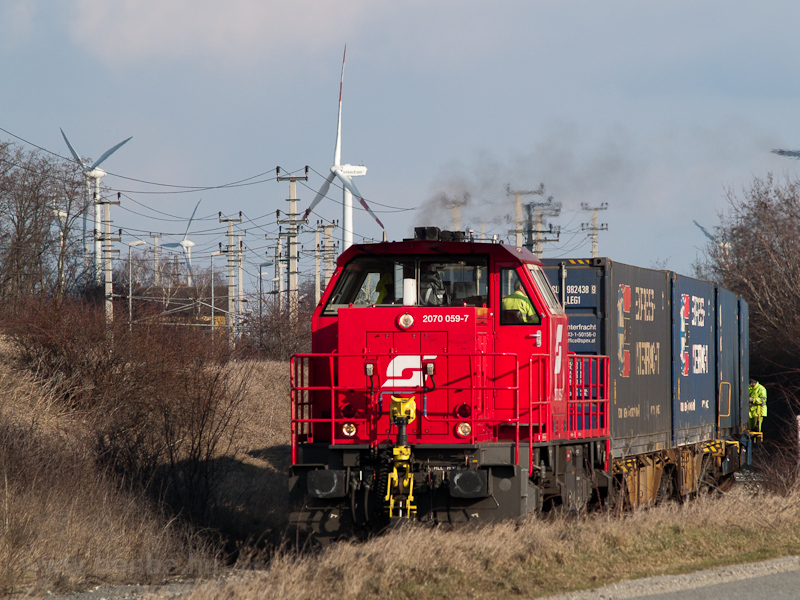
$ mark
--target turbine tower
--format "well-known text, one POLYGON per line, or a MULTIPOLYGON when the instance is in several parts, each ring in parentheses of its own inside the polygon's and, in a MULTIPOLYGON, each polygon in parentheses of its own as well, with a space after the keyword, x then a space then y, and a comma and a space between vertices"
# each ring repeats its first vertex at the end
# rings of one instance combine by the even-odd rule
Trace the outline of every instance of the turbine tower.
POLYGON ((181 242, 166 243, 161 245, 162 247, 171 248, 181 247, 183 251, 185 261, 187 268, 187 287, 193 287, 193 275, 191 263, 191 248, 196 244, 188 239, 188 235, 190 227, 200 203, 201 199, 197 204, 189 220, 184 237, 181 242))
POLYGON ((363 208, 372 216, 382 229, 386 229, 383 224, 369 207, 353 182, 351 178, 366 175, 367 168, 363 166, 356 166, 348 164, 341 165, 341 125, 343 81, 346 53, 345 45, 341 75, 337 132, 334 156, 334 163, 331 169, 331 173, 323 183, 319 191, 309 207, 304 213, 303 220, 307 220, 310 213, 325 196, 334 178, 338 178, 343 186, 343 206, 342 253, 353 244, 353 196, 357 197, 363 208))
MULTIPOLYGON (((78 162, 86 179, 87 191, 87 196, 91 198, 91 180, 95 181, 94 201, 95 211, 94 232, 95 248, 94 252, 95 258, 95 281, 99 286, 102 282, 102 259, 101 220, 102 222, 100 203, 100 179, 107 173, 97 167, 123 145, 133 138, 130 137, 111 148, 104 153, 89 167, 76 152, 64 132, 60 129, 63 137, 74 159, 78 162)), ((87 272, 88 270, 88 257, 91 248, 86 244, 86 230, 88 202, 83 213, 83 229, 84 247, 87 258, 87 272)))

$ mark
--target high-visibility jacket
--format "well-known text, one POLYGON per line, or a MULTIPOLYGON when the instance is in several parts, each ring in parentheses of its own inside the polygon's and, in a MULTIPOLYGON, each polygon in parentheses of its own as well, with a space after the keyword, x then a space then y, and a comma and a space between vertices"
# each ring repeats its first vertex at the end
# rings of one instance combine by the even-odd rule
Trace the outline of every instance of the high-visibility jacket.
POLYGON ((765 387, 757 382, 754 384, 749 386, 750 408, 750 416, 759 416, 763 417, 767 416, 767 395, 765 387))
POLYGON ((519 311, 522 315, 525 324, 539 324, 539 318, 528 296, 523 292, 517 290, 502 299, 502 309, 507 311, 512 310, 519 311))

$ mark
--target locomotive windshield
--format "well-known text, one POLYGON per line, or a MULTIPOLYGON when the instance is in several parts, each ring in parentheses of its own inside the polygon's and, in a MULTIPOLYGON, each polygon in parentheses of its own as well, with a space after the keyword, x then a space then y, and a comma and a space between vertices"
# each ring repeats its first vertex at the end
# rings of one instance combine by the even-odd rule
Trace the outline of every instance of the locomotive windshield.
POLYGON ((539 266, 532 264, 528 264, 527 266, 531 273, 537 287, 544 298, 550 310, 553 314, 563 314, 563 309, 554 292, 545 274, 539 266))
POLYGON ((488 258, 474 255, 462 257, 449 255, 447 256, 405 257, 399 256, 388 258, 369 256, 358 256, 347 264, 337 282, 323 312, 326 317, 336 315, 340 306, 380 306, 403 305, 403 279, 411 279, 415 281, 417 293, 416 304, 420 306, 479 306, 488 305, 488 258))

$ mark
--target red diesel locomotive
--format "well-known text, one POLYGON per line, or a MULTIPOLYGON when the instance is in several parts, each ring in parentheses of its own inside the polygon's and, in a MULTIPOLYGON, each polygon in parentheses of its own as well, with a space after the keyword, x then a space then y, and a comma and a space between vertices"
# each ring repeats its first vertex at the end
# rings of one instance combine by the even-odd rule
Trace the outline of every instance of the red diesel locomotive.
POLYGON ((521 517, 553 504, 578 513, 591 501, 607 502, 612 496, 634 506, 655 501, 666 493, 691 493, 704 481, 720 481, 738 467, 742 447, 738 441, 706 439, 690 444, 638 449, 635 456, 612 448, 616 383, 606 355, 569 352, 569 320, 540 261, 525 248, 465 240, 462 233, 421 226, 410 241, 355 245, 339 256, 337 268, 313 316, 312 353, 293 356, 290 494, 293 526, 323 542, 344 535, 381 530, 394 519, 409 519, 433 523, 468 523, 521 517))

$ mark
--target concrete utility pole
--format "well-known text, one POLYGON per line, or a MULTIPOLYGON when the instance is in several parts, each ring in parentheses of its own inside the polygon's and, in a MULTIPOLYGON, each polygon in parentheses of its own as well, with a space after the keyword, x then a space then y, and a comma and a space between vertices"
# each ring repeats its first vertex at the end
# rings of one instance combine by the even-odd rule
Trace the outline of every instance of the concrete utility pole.
POLYGON ((321 296, 320 262, 320 255, 321 251, 320 242, 320 221, 317 221, 317 226, 314 232, 315 238, 315 249, 314 253, 315 261, 314 279, 315 291, 315 305, 319 303, 321 296))
MULTIPOLYGON (((236 313, 239 320, 241 320, 244 313, 244 309, 243 302, 246 302, 243 292, 243 265, 245 249, 242 240, 243 235, 238 235, 238 250, 237 259, 238 275, 237 279, 238 283, 237 302, 236 300, 237 309, 236 313)), ((237 321, 236 325, 238 334, 236 335, 241 335, 241 323, 237 321)), ((246 230, 243 234, 246 235, 246 230)))
POLYGON ((235 281, 236 256, 239 250, 234 244, 233 224, 241 221, 241 211, 238 218, 223 218, 221 211, 219 214, 219 223, 224 222, 228 224, 227 243, 225 250, 221 249, 219 250, 227 255, 228 275, 228 311, 226 315, 226 323, 228 330, 230 340, 234 340, 236 333, 236 324, 238 317, 236 310, 235 299, 235 292, 236 288, 235 281))
POLYGON ((92 243, 88 234, 88 228, 87 226, 88 216, 93 200, 91 188, 91 178, 86 177, 86 195, 84 209, 82 213, 82 241, 84 253, 84 270, 85 268, 84 281, 87 288, 93 279, 91 271, 91 264, 92 260, 91 255, 92 251, 91 247, 92 243))
POLYGON ((608 230, 608 224, 605 223, 598 225, 598 211, 608 209, 608 203, 604 202, 597 206, 590 206, 586 203, 581 203, 581 208, 584 210, 593 212, 591 227, 588 223, 582 223, 581 228, 584 231, 589 230, 591 232, 587 235, 592 239, 592 258, 598 257, 598 232, 608 230))
POLYGON ((105 173, 94 177, 95 183, 94 201, 95 215, 94 236, 95 248, 94 252, 95 260, 95 281, 98 286, 103 283, 103 243, 102 202, 100 194, 100 179, 105 173))
POLYGON ((507 195, 515 197, 515 229, 508 232, 515 234, 515 245, 519 247, 523 246, 523 218, 522 195, 544 195, 544 184, 541 182, 539 190, 512 190, 509 183, 506 187, 507 195))
POLYGON ((111 324, 113 321, 113 271, 111 253, 119 253, 119 250, 111 248, 111 242, 119 242, 121 237, 111 237, 111 231, 110 204, 120 205, 119 199, 120 195, 119 193, 116 201, 105 200, 101 202, 103 210, 103 234, 98 237, 98 241, 101 243, 105 302, 105 313, 107 323, 111 324))
MULTIPOLYGON (((282 292, 283 288, 282 283, 283 276, 282 265, 282 242, 284 235, 280 226, 279 227, 278 237, 273 237, 265 236, 265 240, 269 242, 276 242, 273 260, 273 266, 274 276, 272 280, 272 294, 277 296, 279 311, 283 311, 284 301, 283 303, 282 292)), ((280 210, 276 211, 276 220, 280 219, 280 210)))
POLYGON ((547 202, 532 202, 525 205, 526 214, 525 233, 525 247, 537 256, 541 258, 543 253, 543 243, 558 241, 560 233, 560 227, 555 227, 551 224, 545 224, 545 217, 549 217, 558 216, 562 207, 561 203, 552 203, 553 198, 549 197, 547 202))
POLYGON ((160 263, 159 244, 158 242, 161 235, 160 233, 154 233, 150 232, 150 237, 154 239, 154 286, 157 287, 160 285, 160 263))
POLYGON ((284 294, 285 286, 284 288, 283 264, 286 262, 283 256, 282 238, 279 237, 276 248, 276 262, 277 268, 276 272, 278 277, 277 282, 277 290, 279 301, 279 309, 282 313, 286 307, 286 303, 284 298, 284 294))
POLYGON ((211 258, 211 324, 212 340, 214 335, 215 329, 215 301, 214 278, 214 257, 222 255, 224 253, 220 250, 212 252, 210 256, 211 258))
POLYGON ((128 317, 129 331, 132 331, 132 293, 133 289, 132 287, 133 283, 132 270, 132 248, 146 244, 146 242, 142 240, 137 240, 128 243, 128 296, 128 317))
POLYGON ((289 315, 292 322, 297 318, 299 303, 299 288, 298 284, 299 274, 299 251, 297 241, 299 230, 299 214, 297 210, 296 181, 308 181, 308 167, 304 168, 306 173, 302 176, 293 175, 281 176, 279 165, 276 169, 276 177, 278 182, 286 181, 290 182, 290 196, 287 200, 290 204, 289 213, 285 213, 289 220, 278 220, 278 224, 290 226, 287 233, 288 249, 288 286, 289 290, 288 297, 289 315))
POLYGON ((534 253, 537 257, 541 258, 543 253, 543 245, 545 242, 558 241, 558 230, 554 229, 552 225, 545 229, 545 217, 554 217, 559 215, 562 207, 560 202, 554 203, 551 195, 546 202, 532 202, 527 204, 526 208, 528 212, 528 236, 526 247, 534 253), (545 234, 555 234, 556 238, 544 238, 545 234))
POLYGON ((322 289, 326 287, 333 275, 336 255, 336 249, 333 243, 333 229, 338 226, 338 221, 323 225, 323 249, 322 253, 323 263, 323 270, 324 278, 322 282, 322 289))

